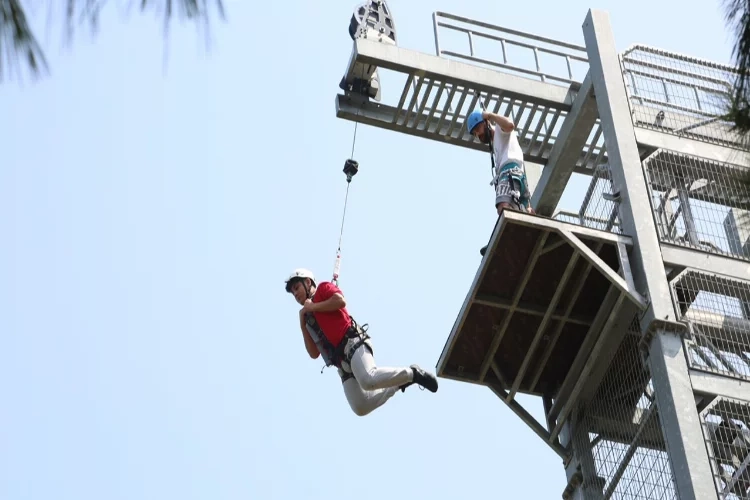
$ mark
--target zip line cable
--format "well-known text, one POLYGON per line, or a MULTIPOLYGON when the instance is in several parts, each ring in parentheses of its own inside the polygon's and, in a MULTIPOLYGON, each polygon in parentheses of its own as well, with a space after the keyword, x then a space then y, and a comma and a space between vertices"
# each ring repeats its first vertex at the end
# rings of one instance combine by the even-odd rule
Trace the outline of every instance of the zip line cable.
MULTIPOLYGON (((358 163, 353 158, 355 149, 358 123, 358 118, 360 110, 364 103, 364 101, 357 109, 355 120, 350 158, 346 160, 343 171, 347 177, 347 184, 342 216, 339 239, 334 268, 332 282, 338 286, 338 281, 341 259, 341 247, 343 236, 344 227, 350 184, 353 177, 358 171, 358 163)), ((362 66, 362 73, 364 77, 364 66, 362 66)))

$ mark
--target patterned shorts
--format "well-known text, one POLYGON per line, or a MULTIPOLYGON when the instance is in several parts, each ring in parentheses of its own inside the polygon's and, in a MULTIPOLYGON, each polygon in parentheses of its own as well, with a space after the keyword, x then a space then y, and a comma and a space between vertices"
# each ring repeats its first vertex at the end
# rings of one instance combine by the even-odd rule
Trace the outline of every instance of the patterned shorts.
POLYGON ((515 208, 519 210, 529 206, 530 195, 524 169, 518 164, 513 162, 503 166, 494 184, 496 192, 495 207, 502 203, 508 203, 515 208))

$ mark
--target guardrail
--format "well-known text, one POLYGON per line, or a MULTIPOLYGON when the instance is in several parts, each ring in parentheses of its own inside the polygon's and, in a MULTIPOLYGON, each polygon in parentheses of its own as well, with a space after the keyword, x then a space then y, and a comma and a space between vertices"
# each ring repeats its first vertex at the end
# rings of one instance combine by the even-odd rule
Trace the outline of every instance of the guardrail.
POLYGON ((643 45, 638 43, 624 51, 619 58, 634 122, 637 126, 656 129, 676 135, 733 147, 747 148, 747 141, 731 130, 731 126, 724 118, 729 110, 733 94, 733 85, 738 73, 735 67, 643 45))
POLYGON ((581 82, 586 69, 584 69, 580 80, 574 75, 573 62, 588 64, 586 47, 503 27, 443 12, 437 11, 433 13, 433 21, 436 56, 449 56, 474 62, 538 77, 544 82, 550 81, 568 84, 581 82), (445 49, 441 42, 439 28, 444 28, 453 32, 465 34, 468 40, 468 53, 445 49), (478 56, 475 45, 478 38, 499 42, 502 53, 502 62, 478 56), (518 57, 515 61, 508 54, 510 47, 515 47, 530 50, 533 56, 533 68, 524 67, 523 62, 530 62, 531 58, 518 57), (552 56, 565 63, 565 69, 553 71, 548 68, 553 64, 542 65, 541 55, 552 56), (462 26, 446 22, 440 19, 452 20, 467 25, 462 26), (510 36, 519 38, 514 40, 510 36), (547 48, 541 44, 548 44, 547 48))

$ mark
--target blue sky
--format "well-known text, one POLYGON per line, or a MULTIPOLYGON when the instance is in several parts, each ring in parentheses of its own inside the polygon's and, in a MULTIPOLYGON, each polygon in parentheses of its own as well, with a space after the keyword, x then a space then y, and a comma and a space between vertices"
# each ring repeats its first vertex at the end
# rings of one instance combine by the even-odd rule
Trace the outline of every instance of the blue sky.
MULTIPOLYGON (((335 118, 334 99, 352 46, 346 30, 355 2, 265 2, 261 11, 237 0, 227 2, 228 23, 213 25, 210 52, 193 26, 172 26, 165 54, 161 22, 153 14, 121 16, 116 1, 103 11, 99 35, 92 39, 83 28, 69 49, 60 46, 59 13, 46 18, 41 7, 30 11, 51 65, 51 75, 36 83, 4 82, 1 93, 3 158, 0 164, 0 439, 0 498, 7 500, 321 499, 337 494, 365 499, 464 498, 558 498, 566 484, 560 459, 488 389, 444 380, 437 394, 411 389, 365 419, 350 412, 337 375, 306 356, 298 326, 298 305, 283 290, 283 279, 295 267, 308 267, 327 280, 333 267, 346 184, 341 169, 350 152, 353 123, 335 118)), ((433 370, 480 260, 478 249, 485 244, 496 219, 485 154, 368 127, 359 127, 355 156, 361 169, 352 184, 345 231, 341 283, 355 318, 370 325, 379 364, 419 364, 433 370)), ((431 12, 440 10, 583 44, 581 27, 589 7, 609 10, 619 52, 637 42, 723 62, 730 61, 732 35, 726 31, 719 1, 688 10, 681 1, 578 2, 507 3, 391 0, 401 46, 434 54, 431 12)), ((570 187, 559 208, 577 211, 586 179, 570 187)), ((540 415, 538 401, 519 397, 540 415)))

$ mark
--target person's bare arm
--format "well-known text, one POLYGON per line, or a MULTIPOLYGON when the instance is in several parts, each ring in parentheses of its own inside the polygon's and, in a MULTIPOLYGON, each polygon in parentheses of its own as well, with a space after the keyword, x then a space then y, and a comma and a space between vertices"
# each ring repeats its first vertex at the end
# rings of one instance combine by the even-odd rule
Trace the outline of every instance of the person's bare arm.
POLYGON ((300 317, 300 327, 302 331, 305 347, 307 351, 309 356, 313 359, 319 358, 320 353, 312 338, 307 330, 305 322, 304 316, 301 312, 300 317))
POLYGON ((505 116, 499 115, 495 113, 484 111, 483 113, 483 117, 488 120, 496 124, 500 127, 503 132, 509 133, 514 130, 515 126, 513 122, 505 116))

